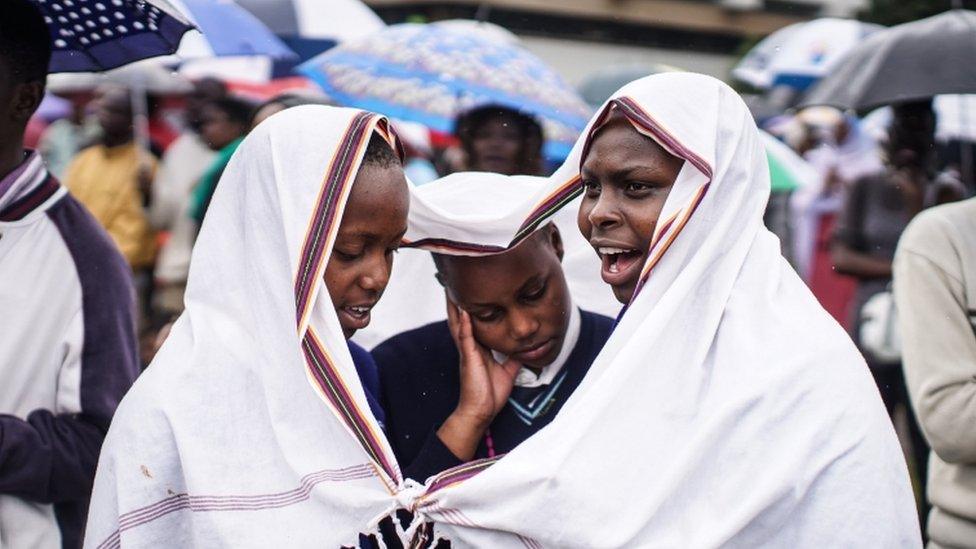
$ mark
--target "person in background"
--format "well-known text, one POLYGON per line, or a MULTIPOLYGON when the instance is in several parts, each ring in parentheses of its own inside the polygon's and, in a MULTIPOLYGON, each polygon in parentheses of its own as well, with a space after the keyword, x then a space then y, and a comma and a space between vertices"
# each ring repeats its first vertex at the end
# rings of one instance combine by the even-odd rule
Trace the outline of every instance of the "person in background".
POLYGON ((219 180, 231 157, 243 140, 248 131, 253 107, 242 100, 226 97, 205 104, 201 110, 201 135, 209 147, 217 153, 216 157, 201 177, 193 191, 190 204, 189 215, 198 225, 202 223, 219 180))
POLYGON ((907 427, 917 480, 924 489, 928 449, 910 409, 901 363, 885 361, 865 349, 861 342, 862 309, 873 296, 887 290, 892 278, 892 263, 898 241, 909 222, 924 208, 934 205, 941 194, 932 177, 935 119, 930 100, 899 105, 893 108, 894 116, 885 147, 885 171, 858 179, 847 189, 831 247, 836 272, 856 277, 857 283, 850 320, 851 336, 864 353, 890 416, 901 410, 906 411, 907 427))
POLYGON ((151 179, 156 167, 156 159, 147 151, 140 150, 133 137, 133 119, 128 89, 117 87, 101 89, 97 103, 96 115, 102 134, 100 142, 80 152, 67 168, 65 184, 73 195, 88 208, 116 243, 135 273, 143 273, 152 266, 155 254, 155 237, 143 207, 145 198, 140 190, 143 179, 151 179))
POLYGON ((465 157, 465 171, 475 171, 490 172, 506 175, 541 175, 544 169, 543 164, 542 149, 544 138, 541 125, 532 117, 512 108, 495 105, 487 105, 464 112, 458 119, 455 130, 465 157))
POLYGON ((910 398, 923 433, 931 448, 927 495, 931 510, 928 517, 929 547, 976 548, 976 331, 976 198, 936 207, 919 214, 908 226, 899 241, 894 261, 894 291, 902 344, 903 364, 910 398))
POLYGON ((97 121, 88 114, 88 106, 92 99, 92 94, 87 91, 75 91, 58 94, 70 103, 71 111, 67 117, 52 122, 45 130, 41 137, 38 149, 45 161, 51 174, 62 179, 70 162, 79 151, 96 142, 100 134, 100 128, 97 121))
POLYGON ((253 129, 262 122, 271 116, 286 109, 303 105, 331 105, 325 96, 319 95, 305 94, 294 92, 287 92, 278 95, 260 104, 253 109, 249 124, 249 129, 253 129))
POLYGON ((194 188, 216 157, 216 153, 206 143, 200 133, 202 125, 202 109, 205 104, 226 97, 226 87, 221 81, 213 79, 203 79, 194 83, 193 91, 186 98, 186 130, 172 143, 163 156, 151 190, 151 201, 147 211, 152 228, 169 235, 161 244, 154 272, 154 282, 155 288, 153 310, 162 323, 183 311, 183 296, 189 268, 190 257, 196 232, 196 226, 189 214, 190 202, 194 188))
POLYGON ((46 170, 41 155, 23 147, 25 127, 43 97, 50 54, 50 38, 43 17, 29 0, 0 1, 0 312, 0 537, 0 545, 6 548, 43 547, 79 548, 101 444, 117 405, 138 374, 133 287, 127 265, 107 234, 89 212, 46 170))
POLYGON ((793 258, 799 272, 823 306, 844 326, 848 327, 851 303, 856 289, 856 280, 834 271, 830 250, 832 236, 846 189, 859 179, 883 171, 880 150, 874 138, 861 128, 857 120, 829 107, 812 107, 803 110, 795 118, 796 133, 794 139, 797 149, 820 176, 815 183, 797 189, 790 198, 793 223, 793 258))

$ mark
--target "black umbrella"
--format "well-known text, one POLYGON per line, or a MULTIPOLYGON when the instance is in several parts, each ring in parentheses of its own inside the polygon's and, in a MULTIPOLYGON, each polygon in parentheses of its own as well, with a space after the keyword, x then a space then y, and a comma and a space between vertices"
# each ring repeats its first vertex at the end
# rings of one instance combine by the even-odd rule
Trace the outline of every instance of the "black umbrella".
POLYGON ((837 68, 819 82, 800 103, 804 106, 815 105, 828 105, 864 112, 879 106, 930 98, 936 95, 976 93, 976 73, 973 63, 976 58, 976 12, 956 9, 932 17, 892 27, 869 36, 863 43, 849 53, 837 68))

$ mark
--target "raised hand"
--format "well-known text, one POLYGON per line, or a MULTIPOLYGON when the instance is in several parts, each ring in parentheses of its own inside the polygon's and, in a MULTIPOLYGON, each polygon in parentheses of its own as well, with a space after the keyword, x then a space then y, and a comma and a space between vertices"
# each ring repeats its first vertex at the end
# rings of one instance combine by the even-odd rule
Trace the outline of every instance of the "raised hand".
POLYGON ((505 404, 512 389, 521 365, 511 359, 499 364, 490 351, 475 340, 470 316, 448 298, 447 302, 449 327, 460 355, 460 396, 458 406, 437 432, 439 438, 459 459, 470 460, 474 455, 481 438, 493 419, 505 404))

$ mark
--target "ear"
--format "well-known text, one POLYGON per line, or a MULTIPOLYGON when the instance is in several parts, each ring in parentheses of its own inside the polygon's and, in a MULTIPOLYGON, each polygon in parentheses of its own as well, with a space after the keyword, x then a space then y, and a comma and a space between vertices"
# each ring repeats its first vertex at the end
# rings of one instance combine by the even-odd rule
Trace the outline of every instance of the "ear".
POLYGON ((19 122, 27 123, 39 106, 44 96, 44 83, 41 81, 32 81, 15 85, 12 102, 12 107, 11 111, 15 119, 19 122))
POLYGON ((554 223, 550 223, 547 230, 549 231, 549 243, 553 248, 558 258, 561 262, 564 256, 564 247, 560 232, 554 223))
POLYGON ((438 282, 443 288, 447 289, 448 287, 446 282, 446 278, 442 273, 438 271, 435 275, 435 277, 438 282))

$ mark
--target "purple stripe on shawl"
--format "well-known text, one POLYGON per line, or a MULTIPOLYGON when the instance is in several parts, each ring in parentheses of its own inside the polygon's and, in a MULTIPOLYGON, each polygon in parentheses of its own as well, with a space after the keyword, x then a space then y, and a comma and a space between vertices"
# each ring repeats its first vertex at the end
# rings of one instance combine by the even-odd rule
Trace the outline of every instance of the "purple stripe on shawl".
POLYGON ((488 255, 503 252, 507 250, 505 246, 485 245, 462 242, 440 238, 426 238, 411 242, 405 243, 403 247, 426 249, 430 251, 440 251, 445 249, 448 251, 469 252, 488 255))
POLYGON ((329 172, 326 177, 321 197, 315 207, 309 229, 299 263, 299 275, 296 279, 295 290, 297 310, 296 314, 299 321, 303 318, 309 304, 308 299, 316 282, 309 278, 317 269, 325 250, 325 240, 322 235, 327 235, 333 224, 340 221, 336 216, 339 200, 351 174, 355 161, 354 153, 363 140, 370 121, 375 115, 365 112, 360 112, 354 118, 341 141, 333 159, 329 172))
POLYGON ((312 369, 313 376, 327 397, 355 434, 363 447, 374 461, 381 466, 390 479, 397 479, 396 468, 387 458, 380 441, 374 434, 367 421, 361 414, 355 405, 354 400, 332 363, 328 358, 310 329, 303 340, 303 347, 306 353, 306 358, 316 367, 312 369))
POLYGON ((368 463, 336 470, 324 470, 306 475, 300 480, 300 485, 294 489, 274 494, 215 496, 193 496, 185 493, 177 494, 153 504, 121 515, 118 529, 105 539, 98 547, 100 549, 120 546, 121 532, 146 524, 171 513, 186 509, 195 512, 218 511, 252 511, 285 507, 307 500, 315 486, 326 481, 340 482, 370 478, 375 476, 375 470, 368 463))
POLYGON ((489 458, 472 461, 446 471, 438 475, 425 494, 429 495, 439 490, 477 475, 492 465, 504 456, 504 454, 489 458))

